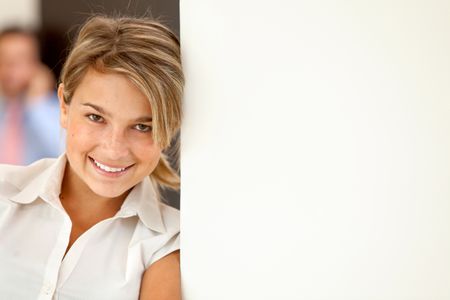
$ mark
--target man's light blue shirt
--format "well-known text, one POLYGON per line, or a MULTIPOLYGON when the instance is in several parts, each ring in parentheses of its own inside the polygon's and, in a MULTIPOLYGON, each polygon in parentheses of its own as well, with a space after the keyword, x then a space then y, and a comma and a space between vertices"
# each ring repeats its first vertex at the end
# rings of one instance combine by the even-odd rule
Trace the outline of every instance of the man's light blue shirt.
MULTIPOLYGON (((64 149, 65 134, 59 123, 59 106, 56 94, 53 92, 40 99, 34 99, 28 103, 23 104, 23 140, 22 142, 23 148, 21 152, 23 153, 22 164, 28 164, 42 158, 52 157, 56 157, 60 155, 64 149)), ((0 132, 3 131, 5 119, 4 115, 7 103, 4 99, 0 99, 0 132)), ((0 145, 9 142, 1 140, 0 145)))

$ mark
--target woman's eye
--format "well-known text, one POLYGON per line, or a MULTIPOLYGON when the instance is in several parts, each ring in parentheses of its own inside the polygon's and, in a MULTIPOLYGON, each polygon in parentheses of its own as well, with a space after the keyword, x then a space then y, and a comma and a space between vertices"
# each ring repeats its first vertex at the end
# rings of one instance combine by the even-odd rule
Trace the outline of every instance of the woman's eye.
POLYGON ((142 124, 138 124, 133 127, 139 131, 144 132, 148 132, 152 130, 152 127, 147 125, 142 124))
POLYGON ((96 122, 102 122, 103 120, 104 119, 100 116, 95 114, 90 114, 87 116, 91 121, 96 122))

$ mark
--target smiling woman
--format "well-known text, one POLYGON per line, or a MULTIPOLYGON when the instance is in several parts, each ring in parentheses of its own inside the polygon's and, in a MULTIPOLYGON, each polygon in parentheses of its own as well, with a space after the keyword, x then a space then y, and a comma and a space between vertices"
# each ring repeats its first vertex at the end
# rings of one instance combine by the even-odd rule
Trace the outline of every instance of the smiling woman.
POLYGON ((146 97, 125 75, 114 73, 101 73, 90 68, 83 78, 75 92, 69 105, 63 101, 64 88, 62 83, 59 89, 59 93, 61 101, 61 124, 67 131, 67 141, 66 154, 71 167, 66 169, 66 178, 78 181, 77 187, 86 185, 86 192, 92 191, 90 198, 98 196, 112 199, 117 198, 120 203, 128 190, 139 182, 146 176, 152 173, 161 158, 161 148, 154 140, 151 129, 152 110, 149 102, 146 97))
POLYGON ((158 190, 162 186, 178 189, 179 184, 177 172, 169 165, 163 152, 179 130, 181 119, 181 99, 184 81, 181 65, 179 43, 175 35, 162 24, 146 19, 97 17, 92 18, 82 27, 64 66, 58 91, 61 112, 60 123, 67 130, 66 153, 55 160, 43 160, 26 167, 0 166, 0 298, 13 299, 180 299, 179 242, 179 211, 160 202, 158 190))

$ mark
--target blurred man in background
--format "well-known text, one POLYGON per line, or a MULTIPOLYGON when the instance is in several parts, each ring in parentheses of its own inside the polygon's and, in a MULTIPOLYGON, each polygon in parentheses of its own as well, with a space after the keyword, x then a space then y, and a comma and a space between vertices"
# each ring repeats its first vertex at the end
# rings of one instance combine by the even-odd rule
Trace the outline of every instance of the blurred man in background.
POLYGON ((62 137, 58 120, 59 116, 58 103, 54 89, 55 81, 52 72, 40 62, 38 40, 32 33, 18 28, 11 28, 0 32, 0 163, 27 164, 44 157, 57 157, 61 151, 62 137))

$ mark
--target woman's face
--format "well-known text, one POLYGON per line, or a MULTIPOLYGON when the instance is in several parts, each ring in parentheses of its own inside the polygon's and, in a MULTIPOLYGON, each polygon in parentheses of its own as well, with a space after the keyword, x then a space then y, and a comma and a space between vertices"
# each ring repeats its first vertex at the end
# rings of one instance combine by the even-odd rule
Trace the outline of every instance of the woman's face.
POLYGON ((68 167, 75 182, 82 188, 88 187, 94 193, 102 197, 112 198, 121 196, 154 170, 159 160, 161 153, 161 148, 153 141, 151 128, 152 112, 149 102, 142 92, 128 79, 123 75, 115 73, 100 73, 90 68, 74 93, 70 105, 66 105, 63 100, 63 85, 59 88, 58 93, 61 109, 61 126, 67 130, 66 154, 69 162, 68 167))

